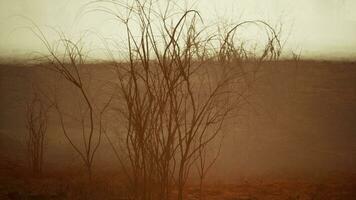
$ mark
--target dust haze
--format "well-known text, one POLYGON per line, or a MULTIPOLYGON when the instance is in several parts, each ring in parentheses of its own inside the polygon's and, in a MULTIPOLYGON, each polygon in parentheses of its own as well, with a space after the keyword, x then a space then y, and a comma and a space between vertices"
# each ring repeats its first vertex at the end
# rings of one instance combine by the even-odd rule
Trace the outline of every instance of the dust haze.
POLYGON ((8 1, 0 0, 0 199, 52 199, 203 200, 224 199, 228 200, 277 199, 354 199, 356 182, 356 66, 355 62, 356 50, 356 3, 350 0, 252 1, 215 0, 181 1, 143 0, 46 1, 42 0, 8 1))

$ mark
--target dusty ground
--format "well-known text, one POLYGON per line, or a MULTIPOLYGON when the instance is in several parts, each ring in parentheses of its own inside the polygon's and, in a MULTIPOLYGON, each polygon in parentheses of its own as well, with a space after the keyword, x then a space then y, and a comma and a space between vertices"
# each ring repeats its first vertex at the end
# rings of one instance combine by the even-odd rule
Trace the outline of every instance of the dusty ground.
MULTIPOLYGON (((217 183, 206 183, 204 187, 204 199, 207 200, 354 200, 356 196, 356 174, 334 174, 329 177, 325 176, 324 178, 317 180, 311 180, 306 177, 295 178, 291 179, 269 179, 261 177, 257 179, 244 180, 243 182, 233 184, 217 183)), ((85 199, 92 200, 100 199, 104 200, 109 199, 124 200, 126 195, 119 175, 114 173, 101 173, 100 176, 95 176, 90 184, 84 176, 78 175, 79 173, 74 170, 70 173, 48 173, 39 178, 34 178, 28 175, 22 170, 16 173, 13 170, 6 173, 2 172, 0 180, 0 199, 30 200, 67 199, 83 200, 85 199)), ((194 185, 186 186, 186 200, 194 200, 199 199, 199 191, 198 187, 194 185)))

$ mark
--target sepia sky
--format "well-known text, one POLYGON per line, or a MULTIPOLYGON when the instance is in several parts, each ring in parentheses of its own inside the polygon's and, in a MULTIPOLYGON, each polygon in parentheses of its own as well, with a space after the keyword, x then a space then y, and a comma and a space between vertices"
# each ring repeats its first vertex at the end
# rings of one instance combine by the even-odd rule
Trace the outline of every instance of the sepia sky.
MULTIPOLYGON (((196 5, 201 12, 202 16, 208 23, 227 18, 231 21, 262 19, 273 24, 282 23, 284 28, 284 36, 288 39, 285 48, 285 52, 302 52, 303 57, 310 58, 349 58, 354 59, 356 55, 356 0, 350 0, 236 0, 185 0, 190 5, 196 5)), ((43 47, 36 37, 25 27, 32 25, 26 18, 30 19, 35 23, 41 27, 50 26, 61 30, 70 35, 79 34, 88 29, 94 30, 105 36, 109 36, 117 34, 117 29, 106 15, 93 13, 77 16, 83 9, 83 5, 89 1, 83 0, 0 0, 0 57, 24 56, 34 51, 44 51, 43 47)), ((89 45, 100 46, 99 42, 91 41, 89 45)))

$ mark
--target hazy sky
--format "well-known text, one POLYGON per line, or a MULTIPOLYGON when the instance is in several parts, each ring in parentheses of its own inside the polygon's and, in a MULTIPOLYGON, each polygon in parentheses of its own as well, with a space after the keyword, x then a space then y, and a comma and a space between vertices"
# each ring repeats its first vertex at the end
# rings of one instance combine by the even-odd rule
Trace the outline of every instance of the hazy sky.
MULTIPOLYGON (((302 50, 303 56, 308 57, 338 58, 343 57, 352 58, 356 58, 356 0, 350 0, 240 0, 186 0, 190 5, 197 1, 197 6, 201 11, 204 18, 208 21, 212 21, 219 18, 242 19, 263 19, 272 23, 284 23, 285 35, 290 34, 286 47, 286 51, 297 51, 302 50)), ((29 30, 22 28, 31 24, 19 15, 27 17, 31 19, 37 24, 41 26, 49 25, 60 29, 69 34, 78 34, 87 29, 93 29, 104 35, 113 35, 117 31, 107 16, 92 13, 85 15, 78 19, 76 14, 80 11, 82 7, 89 0, 0 0, 0 57, 4 57, 16 55, 22 55, 34 51, 41 51, 42 47, 39 41, 33 36, 29 30)), ((94 42, 94 46, 99 45, 94 42)))

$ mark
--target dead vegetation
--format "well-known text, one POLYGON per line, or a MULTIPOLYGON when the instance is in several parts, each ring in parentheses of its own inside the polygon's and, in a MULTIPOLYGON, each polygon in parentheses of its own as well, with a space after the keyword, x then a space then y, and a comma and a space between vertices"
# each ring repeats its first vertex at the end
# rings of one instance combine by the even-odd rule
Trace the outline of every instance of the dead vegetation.
POLYGON ((45 143, 47 131, 48 123, 48 113, 51 105, 47 105, 45 101, 41 98, 39 94, 35 91, 31 100, 27 105, 26 115, 26 127, 28 131, 27 140, 27 145, 30 167, 32 170, 34 175, 38 176, 42 174, 43 168, 44 157, 45 147, 45 143))
MULTIPOLYGON (((115 69, 117 80, 110 83, 115 88, 100 110, 94 110, 100 106, 90 98, 92 92, 83 77, 85 58, 81 44, 82 38, 77 42, 72 41, 61 32, 57 32, 60 38, 55 45, 50 44, 39 27, 35 26, 34 32, 47 48, 49 55, 43 57, 47 68, 55 72, 78 92, 81 100, 79 105, 84 107, 79 118, 70 117, 81 124, 82 138, 81 144, 76 144, 70 135, 64 117, 71 116, 70 112, 65 113, 59 105, 57 95, 48 98, 52 102, 59 117, 60 126, 67 140, 82 160, 90 177, 92 176, 92 164, 104 133, 121 165, 120 169, 126 176, 126 186, 129 197, 133 199, 169 199, 172 195, 172 190, 177 190, 177 200, 184 199, 185 186, 196 163, 199 163, 200 184, 201 196, 204 177, 218 156, 209 161, 207 152, 220 136, 224 121, 235 110, 239 110, 251 82, 244 82, 250 74, 238 64, 245 61, 253 61, 257 65, 266 60, 278 60, 282 48, 278 32, 264 21, 246 21, 230 27, 217 27, 221 31, 217 34, 209 34, 198 11, 193 9, 180 10, 174 3, 168 2, 163 8, 153 1, 133 1, 125 3, 118 1, 93 1, 87 6, 96 6, 92 11, 100 11, 111 15, 125 28, 127 56, 117 61, 111 49, 107 48, 107 53, 113 61, 108 65, 115 69), (267 41, 261 52, 247 50, 237 39, 237 30, 248 24, 265 28, 267 41), (110 130, 119 133, 117 138, 110 138, 106 133, 102 116, 108 108, 112 110, 119 120, 115 125, 119 130, 110 130), (114 7, 119 7, 123 12, 115 12, 114 7)), ((258 67, 251 73, 256 74, 258 67)))

